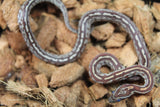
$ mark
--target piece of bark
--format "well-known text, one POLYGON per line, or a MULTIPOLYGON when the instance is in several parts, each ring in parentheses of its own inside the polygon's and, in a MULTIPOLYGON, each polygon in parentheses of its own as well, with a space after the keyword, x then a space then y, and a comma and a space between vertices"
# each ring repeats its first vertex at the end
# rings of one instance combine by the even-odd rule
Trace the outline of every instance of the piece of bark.
POLYGON ((101 98, 107 94, 108 92, 108 91, 104 86, 97 83, 89 87, 90 92, 94 98, 95 99, 97 100, 101 98))
POLYGON ((155 25, 155 29, 156 29, 160 30, 160 21, 159 19, 155 25))
POLYGON ((126 66, 130 66, 134 64, 138 61, 138 58, 135 51, 132 41, 129 42, 123 47, 119 53, 119 57, 118 58, 120 62, 126 66))
POLYGON ((160 22, 160 10, 159 12, 157 8, 153 6, 151 9, 151 11, 158 22, 159 20, 160 22))
POLYGON ((42 102, 34 100, 27 99, 26 101, 25 99, 25 104, 27 104, 23 106, 34 107, 46 107, 48 105, 44 103, 43 105, 42 102))
POLYGON ((111 23, 108 23, 95 27, 93 31, 91 32, 92 36, 98 40, 107 40, 113 33, 115 29, 113 25, 111 23))
POLYGON ((1 6, 2 7, 0 7, 3 12, 3 17, 7 24, 7 25, 11 31, 17 31, 18 29, 18 22, 17 24, 18 20, 17 17, 20 6, 18 2, 15 0, 7 0, 3 1, 3 2, 1 6))
POLYGON ((100 3, 98 2, 103 3, 108 3, 112 1, 110 0, 94 0, 92 1, 97 2, 100 3))
POLYGON ((15 66, 17 68, 21 68, 26 65, 26 63, 24 57, 21 55, 16 55, 16 59, 15 66))
POLYGON ((45 74, 38 74, 40 75, 36 75, 35 78, 39 87, 48 87, 48 79, 47 79, 45 74))
POLYGON ((127 107, 126 102, 126 100, 122 100, 122 101, 111 104, 112 106, 113 107, 119 107, 119 106, 123 107, 127 107))
POLYGON ((65 54, 71 51, 72 49, 72 47, 62 41, 58 40, 55 40, 56 49, 58 50, 60 54, 65 54))
POLYGON ((15 60, 15 56, 12 50, 11 50, 7 48, 5 48, 5 49, 0 51, 0 77, 6 77, 11 71, 12 73, 12 71, 14 68, 15 60))
POLYGON ((160 94, 160 87, 158 87, 158 89, 157 87, 152 95, 152 101, 153 107, 159 107, 160 105, 160 96, 159 98, 160 94))
POLYGON ((72 8, 77 7, 75 6, 79 3, 78 2, 77 0, 62 0, 62 1, 66 7, 67 8, 72 8))
POLYGON ((112 54, 113 55, 117 58, 119 59, 120 63, 121 63, 125 66, 130 66, 134 64, 138 61, 138 58, 135 51, 132 41, 128 42, 123 48, 113 49, 108 49, 107 52, 112 54), (129 59, 131 60, 128 60, 129 59))
POLYGON ((63 103, 64 103, 67 97, 70 93, 70 88, 67 86, 63 86, 65 87, 61 87, 54 91, 54 95, 55 95, 57 99, 63 103))
POLYGON ((104 50, 100 49, 97 48, 92 46, 93 45, 87 45, 86 48, 82 54, 80 58, 80 62, 83 67, 88 71, 89 69, 89 65, 92 59, 99 54, 105 52, 104 50))
POLYGON ((131 1, 133 0, 117 0, 112 3, 111 1, 111 4, 107 7, 112 10, 118 11, 130 17, 134 16, 133 15, 133 8, 135 5, 138 6, 143 7, 144 5, 144 1, 137 0, 131 1))
POLYGON ((8 26, 7 25, 3 17, 3 13, 1 9, 0 10, 0 26, 3 30, 4 29, 8 26))
POLYGON ((90 107, 106 107, 107 105, 106 101, 103 99, 99 101, 94 101, 96 102, 93 101, 90 105, 90 107))
MULTIPOLYGON (((24 2, 24 0, 19 1, 15 0, 6 0, 2 3, 1 7, 0 7, 3 12, 3 17, 5 21, 7 24, 7 25, 11 31, 16 32, 18 31, 18 16, 17 18, 19 10, 21 6, 20 4, 24 2)), ((31 25, 30 23, 32 29, 34 29, 32 25, 36 25, 34 24, 33 20, 30 20, 31 25)), ((29 18, 31 19, 31 17, 29 18)), ((35 27, 37 26, 33 26, 35 27)))
POLYGON ((20 53, 20 51, 26 48, 26 44, 23 38, 21 33, 19 32, 16 33, 7 31, 5 35, 6 36, 10 46, 15 52, 20 53))
POLYGON ((151 10, 156 19, 156 20, 160 20, 160 3, 154 2, 152 8, 151 6, 151 10))
POLYGON ((76 80, 81 77, 84 72, 84 68, 78 64, 74 62, 75 63, 70 63, 58 68, 57 70, 52 73, 51 81, 50 81, 49 85, 52 87, 58 87, 66 85, 72 83, 76 80))
POLYGON ((48 105, 48 106, 53 107, 65 107, 63 106, 64 104, 57 99, 53 92, 46 87, 41 87, 41 89, 40 89, 45 98, 46 102, 50 103, 48 105))
POLYGON ((37 40, 42 49, 46 49, 46 48, 50 47, 50 46, 56 35, 57 31, 56 20, 55 22, 56 18, 54 16, 47 14, 43 13, 42 16, 43 18, 44 16, 43 23, 41 26, 42 26, 38 35, 37 40))
POLYGON ((111 54, 115 56, 117 58, 119 58, 120 53, 122 49, 123 48, 109 48, 109 50, 108 48, 106 52, 111 54))
POLYGON ((5 49, 6 48, 10 47, 9 46, 9 44, 5 35, 3 33, 0 38, 0 51, 5 49))
POLYGON ((152 95, 155 90, 155 88, 154 88, 150 91, 152 92, 147 93, 147 94, 135 96, 135 95, 130 98, 129 98, 128 102, 128 106, 135 107, 146 107, 147 104, 150 103, 152 96, 152 95))
POLYGON ((91 98, 90 93, 89 95, 89 90, 84 81, 80 80, 76 82, 72 85, 71 90, 74 94, 75 92, 75 95, 79 96, 80 101, 84 103, 86 105, 88 105, 92 99, 91 98))
POLYGON ((105 47, 108 48, 116 47, 120 47, 125 43, 126 39, 126 34, 122 33, 113 33, 113 34, 105 43, 105 47))
POLYGON ((160 52, 160 32, 156 33, 152 38, 152 41, 149 48, 152 52, 160 52))
POLYGON ((27 66, 24 66, 21 71, 20 73, 21 79, 26 85, 33 88, 34 87, 36 87, 36 78, 35 80, 36 71, 27 66))
POLYGON ((65 106, 70 107, 76 107, 78 99, 78 96, 75 95, 75 93, 73 93, 69 87, 65 86, 60 88, 56 90, 55 90, 54 94, 58 100, 62 102, 62 104, 63 102, 65 106))
POLYGON ((18 95, 13 94, 9 93, 5 93, 0 99, 1 106, 2 105, 4 105, 8 107, 12 107, 16 105, 16 104, 23 105, 24 103, 24 101, 23 103, 24 99, 22 99, 19 97, 18 96, 18 95))
POLYGON ((57 67, 55 65, 47 63, 42 60, 38 59, 37 57, 33 55, 32 60, 32 64, 33 68, 39 72, 40 73, 44 73, 48 79, 49 78, 51 77, 53 72, 57 70, 57 67))
POLYGON ((136 6, 134 6, 134 13, 133 20, 138 28, 142 34, 144 38, 146 43, 148 44, 146 45, 150 45, 152 42, 152 35, 155 24, 155 20, 154 22, 153 17, 147 6, 144 6, 143 8, 136 6))
POLYGON ((77 38, 77 34, 76 34, 72 32, 65 26, 64 22, 60 21, 62 20, 56 19, 57 32, 56 37, 57 39, 66 43, 70 46, 73 47, 75 44, 77 38))
POLYGON ((93 0, 84 0, 83 3, 83 4, 76 8, 75 12, 77 17, 80 17, 86 13, 87 11, 95 9, 101 9, 105 8, 105 4, 101 3, 97 3, 92 1, 93 0))

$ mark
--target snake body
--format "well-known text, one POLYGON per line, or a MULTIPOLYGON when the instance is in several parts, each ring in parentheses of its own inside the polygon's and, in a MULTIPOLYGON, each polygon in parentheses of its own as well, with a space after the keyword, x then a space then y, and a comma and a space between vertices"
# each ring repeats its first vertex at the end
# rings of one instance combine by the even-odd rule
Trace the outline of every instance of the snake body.
POLYGON ((135 93, 145 94, 151 90, 153 86, 153 78, 152 74, 148 68, 149 68, 151 63, 150 59, 150 55, 145 44, 144 40, 142 36, 135 25, 129 18, 122 14, 118 12, 106 9, 101 9, 93 10, 89 11, 81 17, 78 27, 78 31, 74 29, 70 26, 68 17, 67 10, 64 5, 60 0, 27 0, 22 6, 19 11, 18 18, 19 27, 21 32, 28 47, 32 53, 40 59, 49 63, 57 65, 62 65, 71 62, 75 61, 81 54, 84 50, 86 45, 88 42, 88 38, 90 38, 90 30, 91 26, 94 22, 101 21, 107 21, 112 22, 121 26, 128 32, 130 36, 133 41, 134 46, 139 59, 139 61, 138 65, 134 65, 130 67, 126 68, 122 65, 120 63, 113 55, 107 53, 103 53, 94 58, 91 62, 89 68, 89 74, 92 79, 96 82, 104 84, 108 84, 116 81, 120 81, 131 77, 137 75, 143 78, 144 80, 144 85, 126 84, 119 86, 113 94, 109 99, 110 102, 114 102, 128 97, 135 93), (64 21, 68 29, 73 32, 78 34, 77 36, 77 40, 71 52, 61 55, 52 54, 45 51, 40 47, 36 40, 32 31, 31 30, 29 22, 29 16, 30 12, 33 7, 42 2, 49 2, 53 4, 58 7, 61 11, 64 17, 64 21), (110 66, 113 71, 112 73, 106 74, 100 72, 100 68, 104 65, 106 65, 110 66))

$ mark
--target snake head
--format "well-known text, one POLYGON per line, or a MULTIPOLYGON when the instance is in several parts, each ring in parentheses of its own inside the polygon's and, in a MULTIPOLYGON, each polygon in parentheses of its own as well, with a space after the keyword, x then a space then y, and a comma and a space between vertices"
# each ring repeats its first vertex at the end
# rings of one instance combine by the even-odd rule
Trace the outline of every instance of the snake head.
POLYGON ((113 103, 114 102, 118 102, 122 100, 123 99, 130 97, 133 93, 133 89, 134 87, 128 84, 124 84, 126 85, 123 85, 117 88, 116 91, 112 92, 113 93, 111 97, 109 98, 109 102, 113 103))

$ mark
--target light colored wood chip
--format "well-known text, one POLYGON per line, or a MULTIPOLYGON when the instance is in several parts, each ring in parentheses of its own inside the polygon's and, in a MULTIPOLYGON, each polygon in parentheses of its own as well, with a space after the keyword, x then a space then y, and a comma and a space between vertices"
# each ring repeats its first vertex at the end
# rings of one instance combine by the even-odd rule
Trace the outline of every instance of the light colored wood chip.
POLYGON ((62 1, 66 7, 67 8, 73 8, 77 6, 77 4, 78 4, 80 3, 76 0, 62 0, 62 1))
POLYGON ((101 98, 108 93, 108 91, 104 86, 97 83, 89 87, 90 92, 95 99, 97 100, 101 98))
POLYGON ((122 64, 124 64, 126 66, 130 66, 134 64, 138 61, 138 58, 135 51, 132 41, 129 42, 123 47, 119 53, 119 57, 118 58, 122 64))
POLYGON ((52 74, 51 80, 49 84, 51 87, 58 87, 66 85, 72 83, 76 80, 81 77, 84 72, 84 68, 78 64, 76 63, 70 63, 65 65, 61 67, 60 67, 54 72, 52 74))
POLYGON ((91 32, 92 36, 98 40, 107 40, 113 33, 115 29, 113 25, 111 23, 108 23, 95 27, 93 31, 91 32))
POLYGON ((16 55, 16 59, 15 66, 17 68, 21 68, 26 65, 26 63, 24 57, 21 55, 16 55))
POLYGON ((3 17, 3 13, 1 9, 0 10, 0 26, 3 30, 4 29, 8 26, 7 25, 3 17))
POLYGON ((69 30, 61 20, 58 19, 56 20, 57 24, 56 22, 57 30, 57 34, 56 35, 57 39, 62 41, 68 44, 69 46, 73 47, 75 43, 77 38, 77 34, 74 33, 69 30))
POLYGON ((35 78, 37 82, 39 87, 48 87, 48 79, 47 79, 45 74, 38 74, 40 75, 36 75, 35 78))
POLYGON ((16 105, 17 104, 21 105, 22 104, 23 106, 24 102, 23 103, 24 99, 22 99, 16 95, 15 94, 7 93, 0 98, 1 105, 4 105, 8 107, 12 107, 16 105))
POLYGON ((155 20, 154 22, 153 17, 147 6, 142 7, 144 8, 138 6, 134 6, 134 13, 133 20, 140 31, 144 37, 145 41, 146 41, 147 45, 151 45, 150 44, 152 41, 152 35, 155 24, 155 20))
POLYGON ((42 49, 44 49, 48 48, 51 44, 51 43, 54 39, 56 35, 57 31, 57 27, 56 22, 55 20, 57 19, 53 16, 48 14, 43 13, 45 14, 42 14, 43 19, 42 23, 43 22, 41 29, 38 35, 37 40, 42 49))
POLYGON ((62 41, 58 40, 55 40, 56 49, 58 50, 60 54, 65 54, 71 51, 72 49, 72 47, 62 41))
POLYGON ((47 63, 39 59, 33 55, 32 60, 32 64, 33 68, 39 72, 39 73, 43 73, 48 77, 46 78, 50 78, 51 77, 53 72, 57 70, 57 67, 55 65, 47 63))
POLYGON ((149 49, 154 52, 160 52, 160 32, 158 32, 158 34, 157 32, 155 36, 153 36, 152 41, 150 45, 149 49))
POLYGON ((33 88, 36 87, 36 81, 35 76, 36 74, 35 73, 36 71, 31 68, 27 66, 24 66, 21 71, 19 75, 21 76, 21 80, 28 86, 33 88))
POLYGON ((109 38, 110 39, 106 41, 105 46, 106 48, 119 47, 120 47, 125 43, 126 39, 126 34, 122 33, 115 33, 109 38))
POLYGON ((106 101, 103 99, 99 101, 97 101, 93 102, 95 101, 91 102, 90 107, 106 107, 107 105, 106 101))
POLYGON ((83 4, 76 8, 75 12, 77 17, 80 17, 86 13, 87 11, 95 9, 101 9, 105 8, 105 4, 99 3, 101 4, 91 1, 93 0, 88 0, 86 1, 87 0, 83 1, 83 4))
POLYGON ((118 11, 130 17, 134 16, 133 15, 133 8, 135 5, 138 6, 143 7, 144 5, 144 1, 136 0, 132 1, 134 0, 115 0, 114 2, 110 2, 110 5, 107 7, 112 10, 118 11))
POLYGON ((153 107, 159 107, 160 105, 160 96, 159 98, 160 94, 160 87, 158 87, 158 89, 157 87, 153 93, 152 98, 153 107))
POLYGON ((0 51, 0 77, 5 77, 11 72, 13 72, 15 61, 15 56, 12 50, 11 50, 7 48, 5 49, 0 51))

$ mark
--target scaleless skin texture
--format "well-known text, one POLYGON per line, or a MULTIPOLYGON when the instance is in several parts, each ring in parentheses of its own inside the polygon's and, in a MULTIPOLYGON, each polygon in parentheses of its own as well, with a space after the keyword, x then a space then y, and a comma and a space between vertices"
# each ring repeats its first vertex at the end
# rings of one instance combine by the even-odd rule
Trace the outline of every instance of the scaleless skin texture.
MULTIPOLYGON (((49 2, 53 4, 59 8, 62 11, 64 18, 65 23, 69 30, 75 33, 77 33, 77 30, 74 29, 70 26, 68 18, 67 10, 64 5, 60 0, 27 0, 21 7, 20 11, 19 9, 18 19, 19 27, 21 32, 28 47, 32 53, 40 59, 47 62, 57 65, 61 65, 65 64, 69 62, 74 62, 72 61, 76 60, 78 52, 77 54, 75 50, 76 50, 76 47, 70 52, 66 54, 61 55, 57 55, 49 53, 43 50, 39 45, 35 39, 33 32, 31 30, 29 22, 29 15, 32 8, 36 5, 43 2, 49 2)), ((78 43, 78 40, 77 41, 78 43)))
POLYGON ((150 56, 148 51, 145 45, 143 38, 138 30, 132 21, 124 15, 120 13, 113 11, 105 9, 92 10, 83 15, 80 21, 79 22, 78 31, 78 35, 76 43, 74 47, 71 52, 68 53, 63 55, 59 55, 51 54, 46 52, 40 47, 35 39, 30 27, 29 20, 29 15, 32 8, 39 3, 44 2, 49 2, 57 6, 62 11, 64 18, 65 23, 69 30, 70 30, 75 33, 77 33, 77 31, 70 26, 68 19, 67 11, 63 3, 59 0, 27 0, 22 6, 19 12, 18 17, 19 27, 26 42, 31 52, 40 59, 53 64, 60 65, 72 62, 78 58, 80 56, 88 42, 88 38, 90 37, 90 31, 91 25, 93 22, 100 21, 110 21, 117 24, 122 26, 130 35, 130 36, 133 41, 137 54, 139 58, 139 65, 126 68, 120 64, 116 58, 112 55, 108 54, 100 54, 98 57, 94 58, 90 65, 90 69, 89 73, 93 80, 100 83, 107 84, 115 81, 119 81, 127 78, 133 76, 137 75, 141 76, 144 80, 144 85, 140 86, 141 85, 128 84, 122 85, 114 92, 112 97, 109 98, 110 102, 114 102, 118 100, 119 99, 123 99, 128 97, 135 93, 140 93, 144 94, 148 92, 152 89, 153 85, 153 78, 151 73, 146 67, 150 68, 150 56), (100 67, 105 64, 107 64, 115 71, 110 73, 111 74, 104 74, 100 73, 100 67))
POLYGON ((90 34, 89 30, 85 30, 90 28, 92 23, 98 21, 109 21, 117 24, 122 26, 129 34, 133 42, 139 61, 138 65, 136 65, 126 68, 120 64, 118 60, 112 55, 107 53, 103 53, 95 57, 91 62, 89 68, 89 74, 92 79, 96 82, 104 84, 108 84, 113 82, 118 81, 124 80, 134 76, 139 76, 143 78, 144 80, 144 85, 126 84, 119 86, 113 94, 109 99, 110 102, 115 102, 125 98, 129 97, 135 93, 144 94, 150 92, 154 84, 153 83, 153 77, 151 71, 147 68, 149 68, 151 63, 150 59, 150 55, 147 49, 143 38, 139 31, 136 27, 134 23, 127 17, 121 13, 110 10, 104 9, 99 9, 97 10, 93 10, 88 12, 81 18, 80 23, 81 24, 78 31, 81 32, 78 34, 83 35, 87 35, 88 38, 89 34, 90 34), (112 70, 115 70, 109 74, 101 73, 100 68, 105 65, 106 65, 110 66, 112 70))

